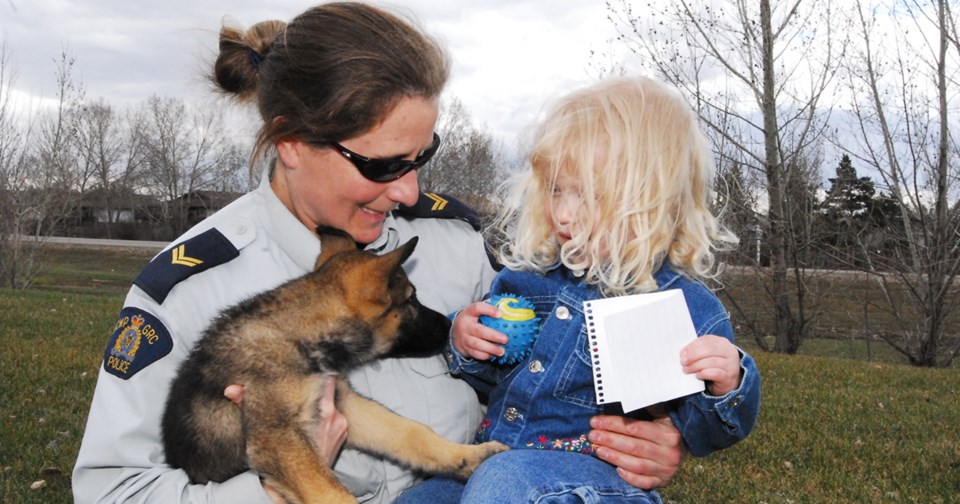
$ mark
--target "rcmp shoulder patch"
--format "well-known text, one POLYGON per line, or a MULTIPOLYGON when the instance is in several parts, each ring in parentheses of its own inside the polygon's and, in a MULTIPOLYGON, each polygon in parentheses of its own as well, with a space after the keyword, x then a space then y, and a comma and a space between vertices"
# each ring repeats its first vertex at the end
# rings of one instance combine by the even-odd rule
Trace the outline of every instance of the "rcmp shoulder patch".
POLYGON ((475 230, 480 231, 481 227, 481 222, 479 214, 469 206, 450 196, 437 193, 427 193, 421 192, 415 206, 400 206, 394 213, 400 216, 410 218, 429 218, 458 219, 469 223, 475 230))
POLYGON ((218 229, 211 229, 177 244, 155 257, 133 281, 139 287, 158 303, 162 304, 165 299, 174 286, 191 276, 227 262, 239 256, 239 251, 218 229))
POLYGON ((143 310, 133 307, 125 307, 120 314, 104 353, 104 370, 124 380, 128 379, 147 366, 165 356, 172 350, 173 342, 168 330, 155 316, 143 310))

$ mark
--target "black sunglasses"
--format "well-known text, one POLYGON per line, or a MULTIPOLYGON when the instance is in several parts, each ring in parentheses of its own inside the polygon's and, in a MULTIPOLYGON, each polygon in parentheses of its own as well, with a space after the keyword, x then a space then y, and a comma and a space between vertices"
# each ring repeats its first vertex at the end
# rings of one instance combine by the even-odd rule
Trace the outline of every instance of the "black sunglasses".
POLYGON ((376 182, 389 182, 400 178, 412 170, 418 169, 429 161, 439 149, 441 140, 438 134, 434 132, 432 144, 422 151, 414 160, 369 158, 356 153, 335 142, 326 142, 355 166, 362 175, 369 180, 376 182))

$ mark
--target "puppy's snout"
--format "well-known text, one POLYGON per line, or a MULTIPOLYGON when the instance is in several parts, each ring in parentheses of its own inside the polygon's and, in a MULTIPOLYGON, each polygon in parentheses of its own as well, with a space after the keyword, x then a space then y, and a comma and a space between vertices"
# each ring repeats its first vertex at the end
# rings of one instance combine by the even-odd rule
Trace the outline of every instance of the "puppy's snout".
POLYGON ((421 305, 417 301, 413 316, 404 320, 400 327, 399 335, 387 356, 394 357, 423 357, 437 354, 442 351, 448 339, 451 323, 448 318, 444 315, 421 305))

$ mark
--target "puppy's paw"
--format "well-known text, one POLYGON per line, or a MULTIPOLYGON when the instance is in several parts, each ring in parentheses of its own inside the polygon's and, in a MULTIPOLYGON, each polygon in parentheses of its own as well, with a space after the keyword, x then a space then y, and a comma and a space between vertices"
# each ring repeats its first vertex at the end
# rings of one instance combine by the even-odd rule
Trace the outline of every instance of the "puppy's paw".
POLYGON ((468 479, 484 460, 498 453, 505 452, 511 448, 501 443, 495 441, 491 441, 477 445, 470 445, 464 446, 465 452, 460 465, 453 475, 464 480, 468 479))

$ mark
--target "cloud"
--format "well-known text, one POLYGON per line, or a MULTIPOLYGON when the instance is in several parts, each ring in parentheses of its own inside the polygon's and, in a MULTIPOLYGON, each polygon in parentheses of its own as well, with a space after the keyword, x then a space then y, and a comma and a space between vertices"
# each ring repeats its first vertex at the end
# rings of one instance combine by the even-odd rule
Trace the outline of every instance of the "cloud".
POLYGON ((533 1, 505 3, 492 1, 476 3, 463 10, 461 16, 450 16, 428 22, 428 29, 433 29, 448 45, 454 57, 454 71, 450 92, 461 99, 474 116, 487 123, 491 130, 503 137, 514 137, 535 119, 543 103, 556 95, 589 82, 588 67, 591 49, 602 48, 613 34, 612 26, 607 21, 603 4, 598 2, 570 1, 553 2, 533 1))
MULTIPOLYGON (((204 75, 216 50, 216 34, 225 17, 245 27, 266 19, 289 20, 306 8, 302 2, 238 0, 131 2, 123 0, 10 0, 0 5, 0 27, 19 75, 16 85, 22 92, 43 97, 53 96, 55 89, 56 60, 64 49, 77 58, 74 77, 82 82, 90 99, 102 98, 119 106, 137 104, 153 94, 198 99, 209 97, 204 75)), ((491 0, 439 3, 432 0, 416 0, 384 6, 412 13, 422 26, 448 46, 455 65, 447 94, 459 97, 475 120, 509 142, 535 119, 543 103, 551 97, 592 80, 587 71, 591 49, 602 50, 614 33, 603 3, 592 0, 491 0)))

